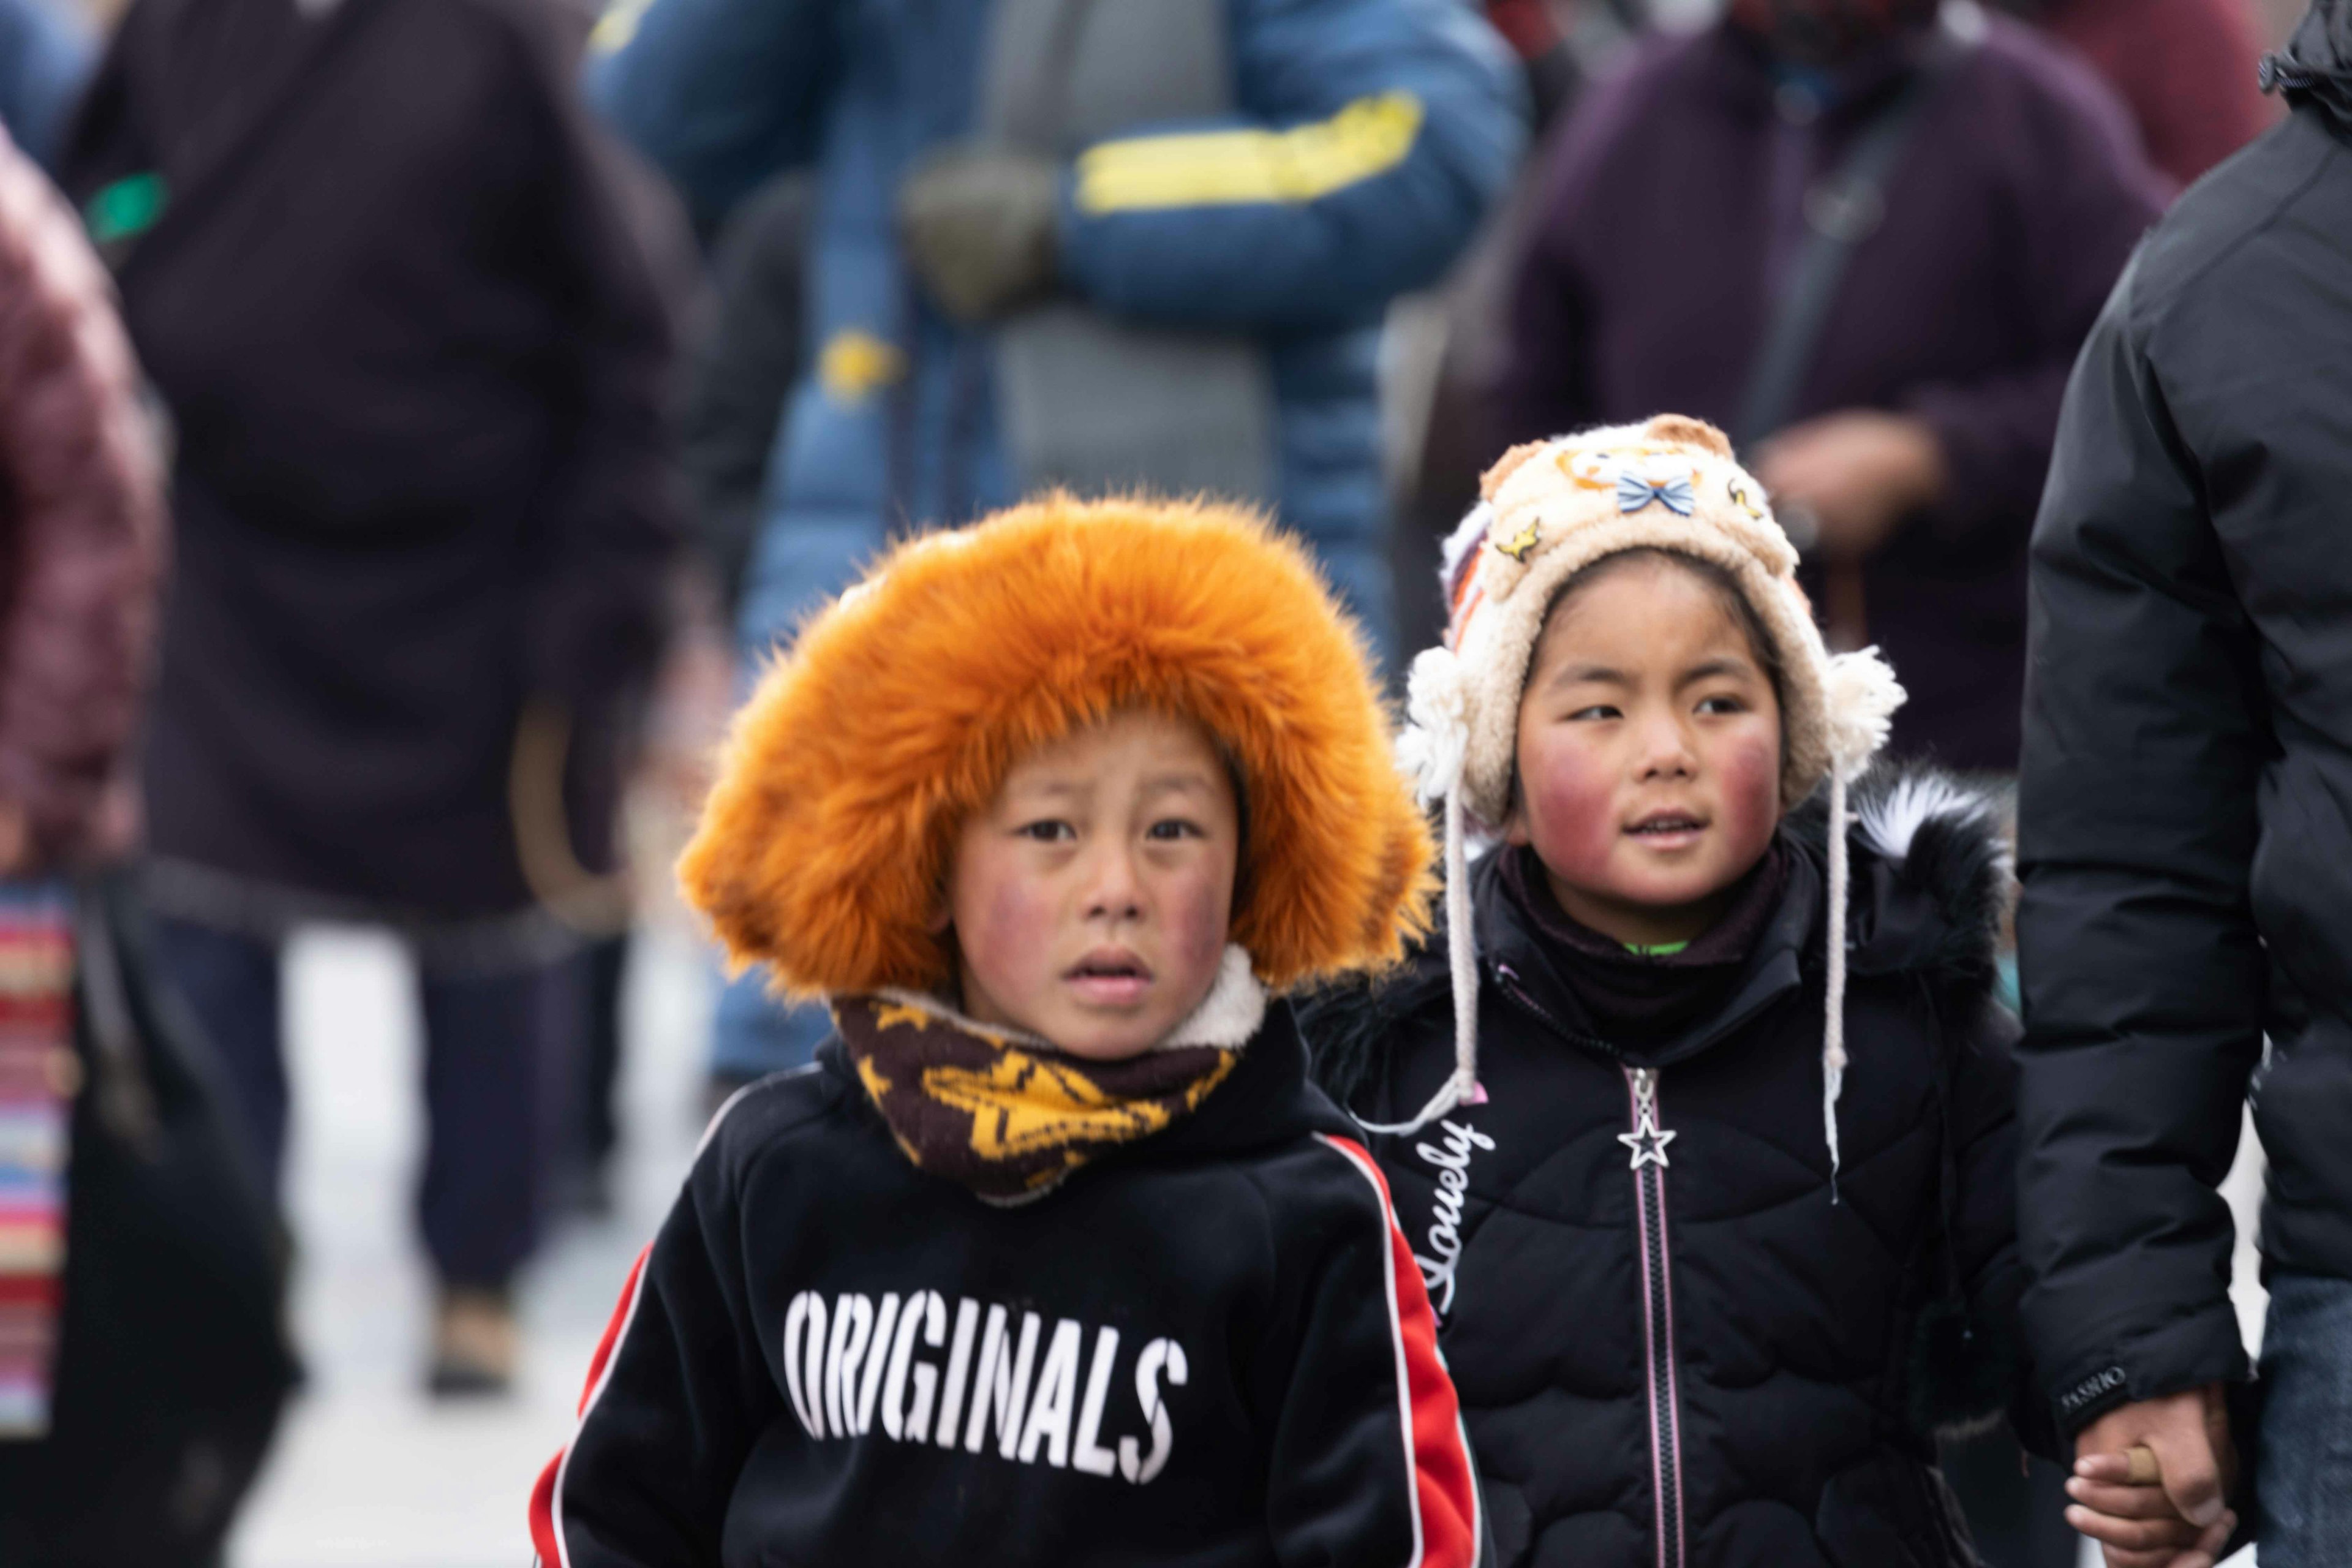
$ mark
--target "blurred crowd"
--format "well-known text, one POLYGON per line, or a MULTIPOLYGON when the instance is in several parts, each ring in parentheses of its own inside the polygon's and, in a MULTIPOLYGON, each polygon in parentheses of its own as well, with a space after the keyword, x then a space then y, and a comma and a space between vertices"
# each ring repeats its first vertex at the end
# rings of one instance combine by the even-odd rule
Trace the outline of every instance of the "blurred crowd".
MULTIPOLYGON (((1895 749, 2003 784, 2019 768, 2031 535, 2072 366, 2134 247, 2180 191, 2273 125, 2256 60, 2302 11, 2297 0, 621 0, 600 17, 561 0, 134 0, 119 17, 0 0, 0 448, 8 591, 0 632, 0 1509, 24 1509, 65 1562, 207 1560, 260 1459, 295 1364, 274 1305, 290 1261, 274 1216, 289 1124, 279 984, 289 934, 315 921, 388 927, 415 957, 431 1134, 415 1210, 439 1291, 424 1380, 446 1397, 497 1396, 516 1375, 515 1284, 555 1215, 604 1203, 615 1142, 622 984, 635 903, 667 869, 627 855, 632 786, 691 796, 707 730, 676 717, 698 676, 748 689, 774 649, 895 535, 962 522, 1036 489, 1210 491, 1261 504, 1307 541, 1393 678, 1444 626, 1438 558, 1492 459, 1515 442, 1674 409, 1722 426, 1804 538, 1803 582, 1834 647, 1885 648, 1909 691, 1895 749), (173 1358, 160 1389, 90 1369, 92 1346, 144 1336, 242 1349, 173 1358), (207 1286, 173 1303, 121 1249, 166 1234, 207 1286)), ((2013 1442, 1950 1453, 1990 1562, 2071 1563, 2051 1471, 2022 1483, 2013 1442)), ((711 1093, 805 1061, 829 1024, 744 975, 724 984, 709 1047, 711 1093)))

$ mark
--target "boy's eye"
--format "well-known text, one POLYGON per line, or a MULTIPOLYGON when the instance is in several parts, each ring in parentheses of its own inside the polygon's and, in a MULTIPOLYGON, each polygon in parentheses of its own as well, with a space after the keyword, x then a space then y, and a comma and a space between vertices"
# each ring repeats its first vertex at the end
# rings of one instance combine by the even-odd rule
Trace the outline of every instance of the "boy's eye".
POLYGON ((1703 714, 1729 714, 1748 711, 1748 704, 1738 697, 1727 695, 1719 695, 1704 699, 1697 706, 1697 710, 1703 714))
POLYGON ((1031 838, 1040 842, 1057 842, 1073 841, 1077 836, 1074 826, 1067 821, 1057 819, 1045 819, 1024 825, 1016 830, 1018 836, 1031 838))
POLYGON ((1147 838, 1158 841, 1170 841, 1189 837, 1202 836, 1202 829, 1194 823, 1182 819, 1165 819, 1153 823, 1147 830, 1147 838))

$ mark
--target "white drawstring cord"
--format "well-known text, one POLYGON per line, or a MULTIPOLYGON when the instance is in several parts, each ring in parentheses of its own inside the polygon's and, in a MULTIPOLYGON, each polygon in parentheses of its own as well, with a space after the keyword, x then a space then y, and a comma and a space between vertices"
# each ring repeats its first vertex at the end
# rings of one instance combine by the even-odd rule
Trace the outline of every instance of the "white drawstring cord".
POLYGON ((1846 824, 1847 783, 1843 767, 1832 766, 1830 774, 1825 1004, 1823 1060, 1825 1131, 1831 1163, 1832 1204, 1838 1204, 1841 1152, 1837 1110, 1847 1064, 1843 1013, 1847 972, 1845 936, 1850 871, 1846 824))
POLYGON ((1391 1124, 1361 1123, 1366 1132, 1408 1137, 1475 1096, 1478 974, 1466 858, 1465 813, 1458 782, 1445 795, 1444 836, 1444 900, 1455 1030, 1455 1068, 1417 1116, 1405 1122, 1391 1124))

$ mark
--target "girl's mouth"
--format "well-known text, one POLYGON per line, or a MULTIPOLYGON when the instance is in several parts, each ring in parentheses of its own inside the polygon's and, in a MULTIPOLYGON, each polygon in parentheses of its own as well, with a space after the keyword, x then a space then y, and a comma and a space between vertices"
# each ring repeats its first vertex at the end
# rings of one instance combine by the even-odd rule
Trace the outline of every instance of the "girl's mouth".
POLYGON ((1703 819, 1685 814, 1663 813, 1643 819, 1626 829, 1629 834, 1647 837, 1666 837, 1693 835, 1704 830, 1707 825, 1703 819))

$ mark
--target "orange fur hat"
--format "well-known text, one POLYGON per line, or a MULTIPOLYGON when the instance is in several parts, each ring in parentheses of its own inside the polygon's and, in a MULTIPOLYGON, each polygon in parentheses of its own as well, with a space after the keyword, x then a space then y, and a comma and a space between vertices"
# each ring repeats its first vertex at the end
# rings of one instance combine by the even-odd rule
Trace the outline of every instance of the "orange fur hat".
POLYGON ((1300 545, 1246 510, 1203 502, 1080 501, 1057 494, 895 547, 859 584, 814 617, 736 719, 719 776, 679 868, 686 896, 710 918, 737 963, 767 963, 784 993, 798 997, 942 985, 950 971, 941 941, 929 930, 960 824, 991 800, 1015 760, 1123 707, 1145 706, 1193 718, 1225 747, 1243 782, 1249 829, 1232 934, 1269 989, 1391 962, 1424 926, 1433 852, 1426 823, 1393 765, 1390 731, 1361 644, 1300 545))

